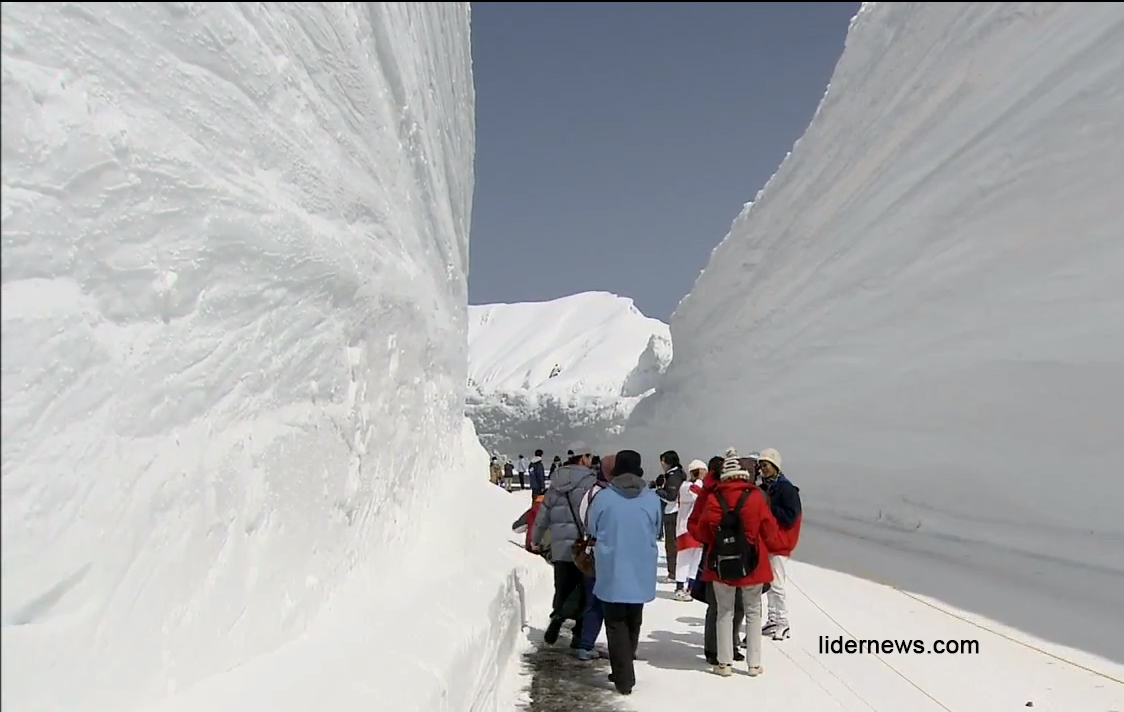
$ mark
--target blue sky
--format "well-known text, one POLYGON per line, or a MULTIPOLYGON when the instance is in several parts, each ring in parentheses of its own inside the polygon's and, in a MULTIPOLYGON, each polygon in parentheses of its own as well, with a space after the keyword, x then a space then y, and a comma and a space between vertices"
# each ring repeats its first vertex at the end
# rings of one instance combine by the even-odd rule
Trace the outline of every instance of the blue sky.
POLYGON ((693 283, 745 202, 754 197, 807 126, 841 53, 849 21, 859 2, 716 3, 472 3, 472 36, 477 118, 476 182, 471 243, 470 303, 537 301, 597 289, 632 297, 643 313, 666 320, 693 283))

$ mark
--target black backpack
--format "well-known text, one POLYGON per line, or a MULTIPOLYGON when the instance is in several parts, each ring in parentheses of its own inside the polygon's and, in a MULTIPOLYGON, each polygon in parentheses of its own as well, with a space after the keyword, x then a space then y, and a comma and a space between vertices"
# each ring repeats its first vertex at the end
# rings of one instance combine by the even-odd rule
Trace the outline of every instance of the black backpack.
POLYGON ((720 492, 714 493, 722 510, 722 516, 716 529, 714 542, 709 554, 709 566, 721 582, 732 581, 746 577, 756 569, 759 559, 756 537, 750 539, 743 530, 743 523, 740 516, 740 510, 753 491, 751 487, 743 492, 731 510, 720 492))

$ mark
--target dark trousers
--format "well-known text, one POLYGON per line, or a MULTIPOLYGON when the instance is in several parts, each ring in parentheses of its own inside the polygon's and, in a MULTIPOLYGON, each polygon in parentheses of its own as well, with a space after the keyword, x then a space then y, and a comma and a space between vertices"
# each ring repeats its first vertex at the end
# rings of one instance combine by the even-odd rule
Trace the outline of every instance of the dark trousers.
POLYGON ((554 592, 551 617, 561 620, 572 619, 576 620, 574 642, 574 648, 580 638, 582 615, 584 604, 582 593, 584 583, 584 576, 573 562, 553 562, 554 582, 554 592))
POLYGON ((678 515, 677 513, 663 514, 664 544, 669 579, 675 581, 677 557, 676 528, 678 515))
MULTIPOLYGON (((706 583, 707 606, 704 629, 704 653, 706 657, 712 659, 717 657, 717 639, 716 635, 717 623, 717 605, 712 583, 706 583)), ((735 591, 734 622, 733 638, 736 650, 737 643, 740 639, 742 624, 745 618, 744 605, 742 590, 738 587, 735 591)))
POLYGON ((643 617, 643 604, 602 602, 602 608, 612 676, 615 685, 619 691, 631 691, 636 682, 634 665, 643 617))
POLYGON ((518 475, 520 491, 521 490, 525 489, 525 477, 526 477, 525 473, 520 472, 518 475))

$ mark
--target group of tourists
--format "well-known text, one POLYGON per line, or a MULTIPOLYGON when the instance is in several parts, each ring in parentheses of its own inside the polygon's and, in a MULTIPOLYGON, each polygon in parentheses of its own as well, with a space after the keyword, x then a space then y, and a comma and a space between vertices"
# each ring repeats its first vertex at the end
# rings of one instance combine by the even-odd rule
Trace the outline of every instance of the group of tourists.
MULTIPOLYGON (((514 462, 507 456, 493 455, 490 460, 489 477, 492 484, 499 486, 510 492, 516 489, 516 481, 520 491, 525 490, 529 481, 533 497, 543 494, 554 472, 564 464, 561 456, 555 455, 547 471, 543 461, 543 450, 537 448, 533 457, 527 460, 521 453, 514 462)), ((573 454, 568 453, 567 458, 573 454)))
POLYGON ((612 683, 621 694, 630 694, 636 682, 635 670, 644 606, 656 598, 659 538, 663 537, 668 580, 676 583, 676 600, 705 602, 704 658, 718 676, 732 676, 735 662, 745 661, 749 676, 762 675, 762 636, 784 641, 789 635, 786 595, 786 564, 799 539, 802 511, 799 489, 782 473, 780 452, 770 448, 745 458, 732 448, 705 463, 694 459, 684 470, 677 452, 669 449, 660 456, 661 475, 646 481, 640 453, 625 449, 594 462, 595 455, 581 442, 575 443, 543 493, 533 495, 531 506, 512 528, 526 531, 525 548, 544 557, 553 566, 554 590, 551 615, 542 638, 547 645, 555 645, 567 620, 574 622, 569 645, 579 659, 589 661, 603 656, 594 645, 604 625, 612 683), (744 618, 746 634, 739 647, 739 629, 744 618), (766 617, 762 620, 762 596, 767 598, 766 617))

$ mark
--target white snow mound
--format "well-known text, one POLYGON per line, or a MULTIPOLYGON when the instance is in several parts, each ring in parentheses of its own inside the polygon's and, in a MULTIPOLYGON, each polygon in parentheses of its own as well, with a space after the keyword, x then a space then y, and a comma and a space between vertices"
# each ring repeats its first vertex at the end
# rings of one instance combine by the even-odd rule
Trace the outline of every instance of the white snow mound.
POLYGON ((495 554, 511 520, 481 526, 478 508, 495 506, 476 436, 463 432, 468 234, 473 183, 474 109, 467 3, 4 3, 3 8, 3 461, 3 707, 22 710, 135 709, 163 700, 192 709, 494 709, 496 672, 511 651, 512 564, 495 554))
MULTIPOLYGON (((749 449, 777 447, 812 508, 829 508, 850 518, 878 519, 886 527, 935 532, 992 547, 996 562, 1025 554, 1024 574, 1047 560, 1072 569, 1069 580, 1094 575, 1124 576, 1121 404, 1124 400, 1124 136, 1124 5, 1104 3, 868 3, 854 23, 830 86, 807 131, 769 183, 738 219, 670 323, 677 354, 655 394, 637 407, 625 435, 654 452, 669 446, 697 457, 733 444, 749 449)), ((1078 596, 1116 596, 1091 584, 1078 596)))
POLYGON ((579 438, 593 444, 620 427, 639 400, 648 395, 672 359, 672 345, 667 324, 642 314, 631 299, 604 292, 584 292, 545 302, 477 305, 469 307, 468 348, 468 410, 486 446, 514 457, 522 450, 528 455, 538 446, 551 451, 579 438))

